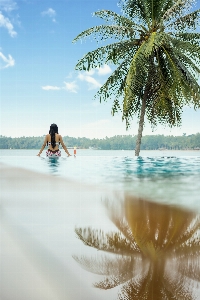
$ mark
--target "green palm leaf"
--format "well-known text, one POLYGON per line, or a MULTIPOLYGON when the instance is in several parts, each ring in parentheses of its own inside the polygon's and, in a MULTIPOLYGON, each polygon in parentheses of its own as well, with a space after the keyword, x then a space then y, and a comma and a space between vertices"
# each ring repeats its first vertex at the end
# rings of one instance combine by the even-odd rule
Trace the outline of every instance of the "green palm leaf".
POLYGON ((116 13, 108 10, 102 10, 93 14, 103 19, 107 24, 93 27, 80 33, 74 40, 75 41, 82 39, 88 36, 93 36, 99 42, 108 40, 112 42, 86 54, 76 65, 76 69, 89 71, 88 70, 102 66, 104 64, 113 64, 117 66, 112 74, 95 95, 100 101, 105 100, 112 99, 113 103, 112 110, 113 115, 122 109, 122 120, 126 120, 126 128, 128 129, 135 115, 139 121, 138 134, 135 151, 135 156, 139 155, 145 116, 153 128, 159 123, 171 126, 181 126, 181 120, 182 110, 185 105, 193 106, 196 109, 200 107, 200 87, 198 81, 200 73, 200 34, 196 29, 200 15, 200 10, 191 11, 193 0, 121 0, 122 16, 116 13), (119 40, 113 43, 114 38, 119 40))
POLYGON ((102 10, 94 13, 94 15, 99 17, 103 19, 108 22, 110 22, 119 26, 123 26, 127 27, 132 28, 139 31, 140 32, 145 32, 148 30, 144 27, 139 25, 128 18, 127 18, 116 13, 112 11, 106 10, 102 10))
POLYGON ((184 30, 187 25, 188 30, 189 29, 195 29, 197 21, 198 21, 200 14, 200 9, 186 15, 182 16, 181 17, 177 19, 173 22, 167 25, 168 28, 173 28, 179 30, 184 30))
POLYGON ((163 20, 166 21, 173 18, 176 18, 182 15, 184 11, 190 9, 194 1, 192 0, 177 0, 172 2, 176 2, 165 12, 163 16, 163 20))
POLYGON ((126 59, 123 60, 123 61, 115 71, 113 72, 105 83, 99 90, 95 96, 95 98, 99 98, 101 103, 102 100, 106 100, 111 97, 110 96, 110 95, 114 95, 116 97, 122 96, 124 91, 127 73, 127 66, 131 65, 130 64, 130 58, 126 59))
POLYGON ((78 40, 83 39, 91 35, 93 35, 99 42, 100 40, 104 41, 108 39, 120 39, 127 38, 131 37, 131 38, 135 37, 136 33, 136 32, 133 28, 124 26, 114 25, 99 25, 101 26, 96 26, 84 31, 76 37, 73 41, 73 42, 77 42, 78 40), (101 33, 101 37, 99 36, 101 33))
POLYGON ((198 46, 199 46, 200 40, 200 33, 189 32, 186 32, 182 33, 176 33, 175 36, 177 42, 182 41, 186 41, 192 44, 192 45, 194 44, 198 46))
POLYGON ((76 66, 76 70, 90 70, 90 69, 99 67, 106 63, 113 62, 111 63, 119 64, 120 60, 125 59, 126 56, 129 56, 123 53, 127 52, 125 51, 133 52, 134 50, 137 46, 137 40, 132 40, 134 41, 122 41, 124 42, 110 44, 99 48, 91 52, 89 52, 80 60, 79 61, 76 66))

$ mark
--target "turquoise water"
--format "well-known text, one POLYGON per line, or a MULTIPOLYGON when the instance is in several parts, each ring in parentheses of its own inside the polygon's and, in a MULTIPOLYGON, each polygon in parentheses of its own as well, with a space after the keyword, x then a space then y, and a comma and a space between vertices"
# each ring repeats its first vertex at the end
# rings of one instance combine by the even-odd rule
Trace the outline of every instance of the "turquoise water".
POLYGON ((42 157, 36 157, 37 151, 33 150, 0 150, 0 162, 10 165, 20 167, 47 174, 60 177, 64 177, 75 181, 87 183, 122 191, 127 191, 131 194, 147 198, 151 200, 173 204, 179 204, 200 211, 200 151, 141 151, 141 156, 137 158, 134 155, 134 151, 114 151, 92 150, 77 150, 77 157, 66 157, 63 152, 62 157, 58 159, 50 159, 45 157, 45 151, 42 157))

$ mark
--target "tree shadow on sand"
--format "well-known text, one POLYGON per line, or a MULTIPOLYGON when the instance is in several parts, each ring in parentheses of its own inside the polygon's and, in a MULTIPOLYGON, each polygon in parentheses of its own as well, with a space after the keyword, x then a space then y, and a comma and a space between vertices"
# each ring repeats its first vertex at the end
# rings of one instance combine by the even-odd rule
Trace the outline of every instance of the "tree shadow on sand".
POLYGON ((92 229, 91 227, 85 228, 76 228, 75 231, 79 239, 86 245, 111 254, 102 256, 99 258, 91 258, 74 256, 74 259, 85 269, 96 274, 105 276, 100 282, 94 283, 94 287, 105 290, 120 286, 120 291, 118 294, 118 300, 141 299, 139 300, 182 299, 196 299, 193 291, 198 289, 198 285, 200 281, 200 239, 199 235, 200 225, 200 218, 195 212, 189 211, 178 207, 155 203, 150 202, 142 199, 126 196, 124 201, 116 203, 105 202, 109 218, 113 222, 118 231, 106 233, 101 230, 92 229))

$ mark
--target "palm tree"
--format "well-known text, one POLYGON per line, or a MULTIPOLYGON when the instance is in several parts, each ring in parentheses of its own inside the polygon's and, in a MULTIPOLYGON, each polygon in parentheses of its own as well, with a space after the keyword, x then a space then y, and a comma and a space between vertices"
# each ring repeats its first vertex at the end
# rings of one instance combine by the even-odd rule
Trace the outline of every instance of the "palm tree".
POLYGON ((105 275, 104 279, 99 282, 94 283, 94 287, 105 290, 120 286, 122 291, 117 295, 119 300, 131 300, 135 299, 140 300, 180 299, 185 300, 190 300, 195 299, 193 291, 194 282, 197 285, 200 281, 200 240, 199 236, 200 224, 199 216, 192 212, 177 207, 154 203, 144 200, 131 197, 127 197, 123 205, 118 210, 116 207, 116 201, 111 205, 107 205, 110 219, 114 223, 118 230, 114 232, 106 233, 100 230, 96 230, 91 228, 76 228, 75 231, 79 239, 86 245, 111 255, 106 256, 91 258, 74 256, 75 260, 85 269, 96 274, 105 275))
POLYGON ((197 22, 200 14, 200 10, 191 12, 192 4, 193 0, 121 0, 121 5, 122 15, 106 10, 97 11, 93 14, 107 21, 105 25, 96 26, 82 32, 74 40, 74 42, 80 40, 89 36, 93 36, 98 42, 108 40, 109 44, 100 47, 93 51, 87 53, 76 65, 76 69, 88 71, 93 68, 96 68, 109 63, 116 65, 115 70, 99 90, 95 96, 104 101, 111 97, 113 99, 112 114, 122 110, 122 120, 126 120, 126 128, 130 128, 130 122, 135 114, 139 121, 138 133, 135 150, 135 156, 139 155, 145 115, 153 129, 158 123, 171 126, 180 126, 182 109, 186 105, 192 105, 195 109, 200 107, 200 87, 197 81, 200 71, 199 67, 200 63, 200 34, 196 30, 197 22))

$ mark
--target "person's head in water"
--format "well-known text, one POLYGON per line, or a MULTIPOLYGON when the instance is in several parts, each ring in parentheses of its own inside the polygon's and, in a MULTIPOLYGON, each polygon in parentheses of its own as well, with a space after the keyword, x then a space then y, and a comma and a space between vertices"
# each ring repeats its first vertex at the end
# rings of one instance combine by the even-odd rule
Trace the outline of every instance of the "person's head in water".
POLYGON ((56 145, 55 137, 55 133, 59 134, 58 133, 58 126, 57 125, 53 123, 54 124, 51 124, 50 128, 49 133, 51 136, 51 144, 54 149, 56 145))
POLYGON ((49 134, 53 134, 57 133, 58 135, 58 126, 57 125, 53 123, 54 124, 51 124, 49 132, 49 134))

